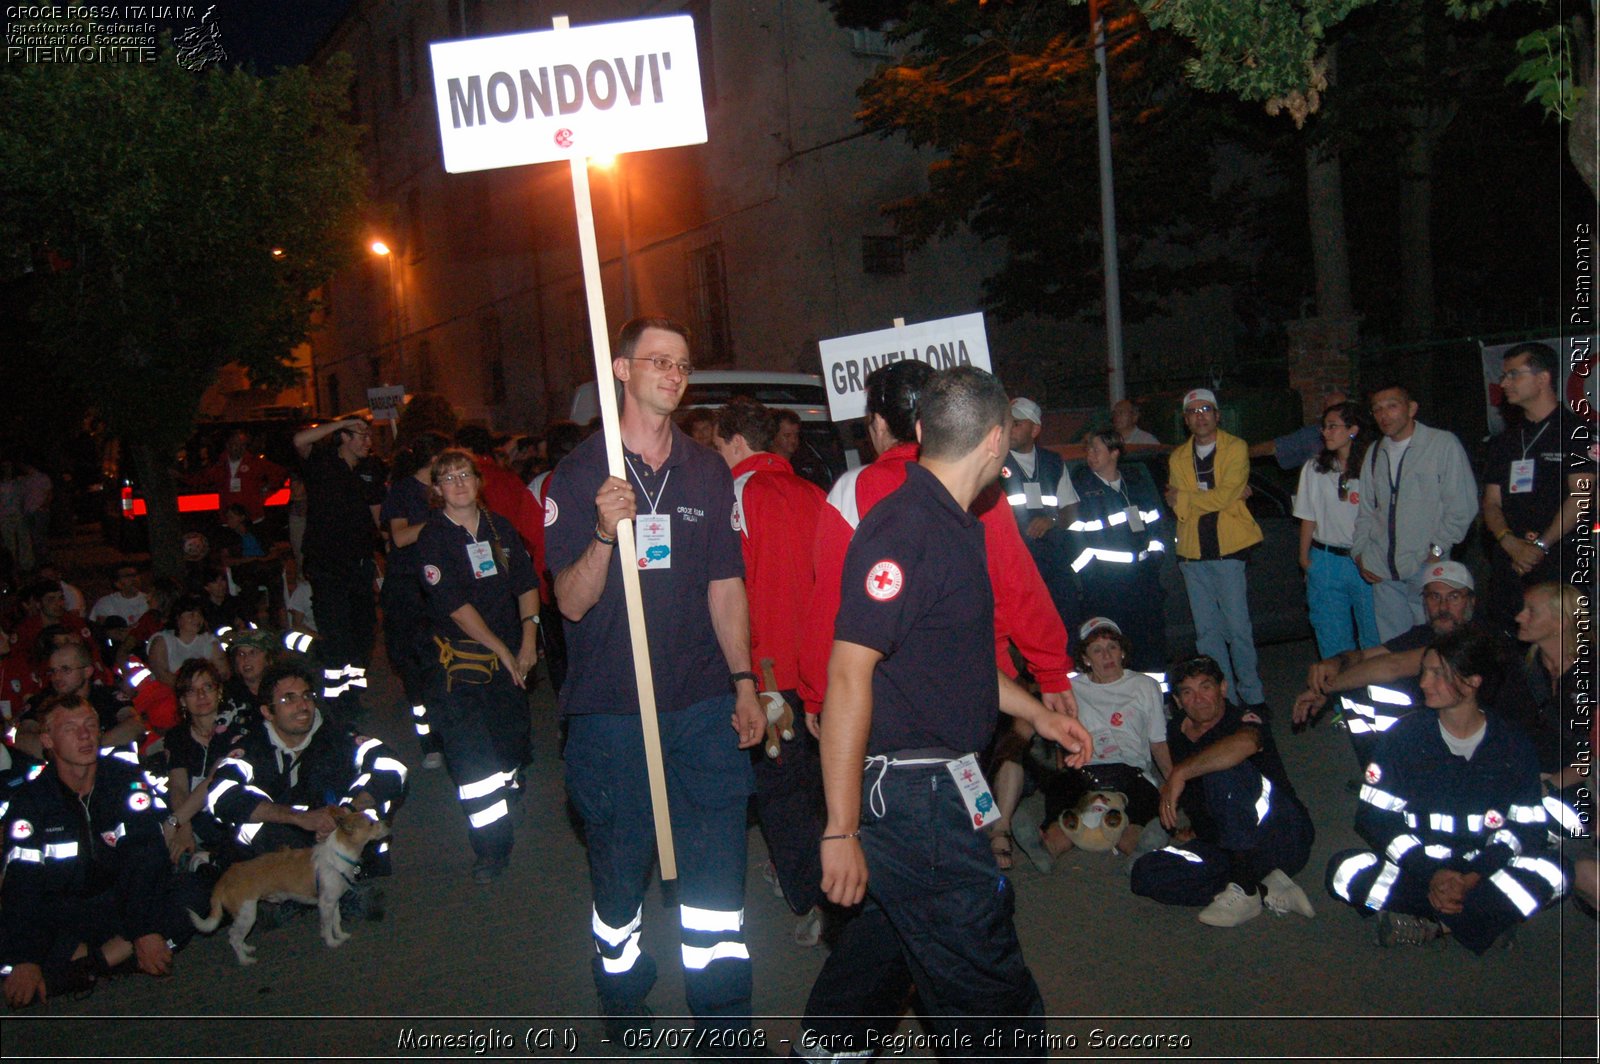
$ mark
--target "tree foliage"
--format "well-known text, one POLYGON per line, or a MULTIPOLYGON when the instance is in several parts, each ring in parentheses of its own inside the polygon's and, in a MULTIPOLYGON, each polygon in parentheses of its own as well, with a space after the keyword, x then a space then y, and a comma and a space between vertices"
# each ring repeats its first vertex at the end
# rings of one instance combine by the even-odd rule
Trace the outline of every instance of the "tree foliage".
MULTIPOLYGON (((240 70, 185 70, 168 50, 150 64, 11 64, 0 73, 0 247, 13 251, 8 280, 29 287, 32 355, 47 362, 59 381, 97 407, 110 429, 135 451, 155 509, 166 493, 150 482, 191 432, 200 398, 225 364, 240 363, 258 384, 292 383, 289 352, 308 332, 313 308, 308 295, 356 250, 364 174, 357 150, 359 130, 346 121, 349 64, 336 63, 317 75, 298 67, 264 80, 240 70)), ((152 511, 152 543, 164 521, 152 511)))
MULTIPOLYGON (((941 0, 895 3, 839 1, 835 16, 847 26, 892 16, 891 36, 905 51, 861 87, 858 117, 866 128, 935 152, 927 173, 928 189, 889 206, 901 232, 917 243, 967 227, 981 238, 1004 240, 1007 254, 1000 269, 986 281, 988 305, 1005 318, 1031 312, 1063 319, 1099 315, 1103 292, 1093 51, 1085 9, 1050 0, 950 4, 941 0)), ((1110 21, 1108 44, 1124 308, 1132 319, 1159 308, 1175 290, 1231 280, 1245 267, 1237 252, 1249 235, 1249 221, 1220 179, 1215 153, 1232 138, 1250 135, 1237 123, 1238 112, 1195 90, 1180 77, 1184 46, 1170 35, 1153 34, 1126 8, 1110 21)))

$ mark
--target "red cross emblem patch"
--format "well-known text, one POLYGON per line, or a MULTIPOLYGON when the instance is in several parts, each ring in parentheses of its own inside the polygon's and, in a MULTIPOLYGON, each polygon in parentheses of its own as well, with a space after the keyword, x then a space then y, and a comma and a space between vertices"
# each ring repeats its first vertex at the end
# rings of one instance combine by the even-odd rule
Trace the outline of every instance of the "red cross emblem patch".
POLYGON ((431 585, 436 585, 440 582, 442 575, 438 567, 428 564, 423 567, 423 575, 427 583, 431 585))
POLYGON ((132 793, 128 800, 128 804, 131 809, 137 812, 141 812, 149 808, 151 804, 151 798, 149 794, 141 789, 132 793))
POLYGON ((1486 812, 1484 819, 1485 825, 1491 829, 1498 829, 1503 826, 1505 822, 1502 814, 1495 810, 1491 809, 1486 812))
POLYGON ((1381 780, 1382 776, 1381 770, 1377 764, 1373 763, 1368 765, 1365 771, 1365 779, 1370 784, 1376 784, 1381 780))
POLYGON ((545 527, 549 527, 553 525, 557 522, 559 515, 559 508, 555 499, 551 497, 545 500, 543 508, 544 514, 543 518, 545 527))
POLYGON ((24 840, 32 836, 34 829, 30 821, 23 819, 18 819, 12 823, 11 834, 12 838, 19 840, 24 840))
POLYGON ((100 834, 102 839, 108 847, 115 847, 118 841, 118 837, 116 831, 107 831, 100 834))
POLYGON ((892 560, 884 559, 872 566, 867 575, 865 585, 868 595, 875 600, 885 602, 894 599, 903 587, 904 577, 901 568, 892 560))

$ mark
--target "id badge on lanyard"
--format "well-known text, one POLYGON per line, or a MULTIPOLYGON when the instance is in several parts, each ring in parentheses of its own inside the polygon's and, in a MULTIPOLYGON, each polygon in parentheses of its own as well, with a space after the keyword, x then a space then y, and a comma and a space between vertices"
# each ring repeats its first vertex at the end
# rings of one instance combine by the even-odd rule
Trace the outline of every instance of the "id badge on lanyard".
POLYGON ((481 541, 474 541, 466 546, 467 555, 475 578, 480 579, 497 575, 498 571, 493 555, 492 543, 481 541))
MULTIPOLYGON (((649 505, 649 512, 637 514, 634 522, 635 532, 636 562, 640 571, 666 570, 671 568, 671 517, 656 513, 671 475, 670 469, 664 477, 660 487, 654 497, 650 496, 636 470, 633 471, 641 493, 649 505)), ((632 471, 632 462, 630 458, 629 467, 632 471)))
POLYGON ((962 758, 948 762, 946 766, 957 787, 969 816, 969 821, 974 830, 979 830, 1001 818, 998 807, 974 754, 969 753, 962 758))
POLYGON ((1534 489, 1536 459, 1520 459, 1510 462, 1510 473, 1508 481, 1508 492, 1512 494, 1531 493, 1534 489))

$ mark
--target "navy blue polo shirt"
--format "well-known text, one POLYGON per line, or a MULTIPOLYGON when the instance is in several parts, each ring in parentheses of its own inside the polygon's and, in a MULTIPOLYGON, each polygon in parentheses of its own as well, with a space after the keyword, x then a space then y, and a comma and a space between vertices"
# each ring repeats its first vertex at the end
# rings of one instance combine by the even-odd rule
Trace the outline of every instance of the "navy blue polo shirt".
MULTIPOLYGON (((1531 422, 1514 410, 1505 429, 1490 441, 1486 450, 1483 481, 1500 487, 1502 511, 1508 526, 1518 537, 1529 530, 1542 534, 1566 500, 1568 477, 1594 469, 1594 461, 1589 455, 1594 433, 1586 420, 1560 404, 1540 422, 1531 422), (1531 491, 1511 492, 1511 463, 1525 459, 1534 462, 1531 491)), ((1577 529, 1567 538, 1569 548, 1576 546, 1577 529)))
POLYGON ((853 536, 845 560, 834 637, 884 654, 873 675, 873 708, 867 754, 942 747, 961 753, 983 750, 992 735, 999 711, 998 680, 993 651, 994 608, 982 526, 922 465, 910 464, 904 484, 872 508, 853 536))
MULTIPOLYGON (((1192 740, 1182 731, 1182 711, 1167 730, 1169 750, 1174 766, 1247 726, 1255 727, 1261 736, 1262 749, 1246 760, 1273 786, 1272 802, 1287 801, 1302 807, 1277 750, 1270 725, 1259 714, 1230 702, 1225 705, 1223 717, 1197 740, 1192 740)), ((1181 807, 1189 814, 1197 835, 1214 842, 1219 832, 1205 808, 1203 789, 1192 780, 1180 799, 1181 807)))
POLYGON ((442 510, 432 513, 417 540, 417 556, 430 621, 435 633, 453 639, 470 639, 451 616, 454 611, 470 603, 495 635, 515 654, 521 646, 521 623, 517 598, 538 586, 530 557, 518 534, 505 518, 480 509, 477 526, 471 530, 453 523, 442 510), (494 575, 477 577, 468 550, 472 543, 487 543, 493 554, 505 558, 505 564, 496 563, 494 575))
POLYGON ((337 448, 325 445, 314 450, 301 466, 308 497, 307 522, 302 542, 308 573, 348 573, 371 558, 377 531, 371 508, 382 504, 386 493, 386 471, 382 463, 371 456, 360 460, 353 469, 339 456, 337 448))
MULTIPOLYGON (((388 531, 391 521, 399 518, 410 524, 426 523, 432 513, 430 487, 420 482, 412 474, 397 478, 391 486, 381 506, 379 518, 382 529, 388 531)), ((388 573, 415 575, 419 567, 417 543, 403 547, 392 547, 388 553, 388 573)))
MULTIPOLYGON (((673 427, 671 452, 660 469, 651 469, 638 454, 624 450, 629 479, 635 490, 641 524, 652 511, 671 520, 671 567, 641 570, 640 577, 657 711, 670 713, 730 692, 728 662, 714 634, 707 595, 711 581, 744 577, 742 549, 731 519, 734 500, 730 470, 718 455, 673 427)), ((615 547, 601 597, 579 622, 564 618, 570 668, 559 696, 563 714, 637 714, 638 696, 618 551, 615 547)), ((594 433, 560 463, 550 477, 546 521, 546 556, 550 571, 558 575, 577 560, 592 542, 598 518, 594 498, 608 474, 603 433, 594 433)))

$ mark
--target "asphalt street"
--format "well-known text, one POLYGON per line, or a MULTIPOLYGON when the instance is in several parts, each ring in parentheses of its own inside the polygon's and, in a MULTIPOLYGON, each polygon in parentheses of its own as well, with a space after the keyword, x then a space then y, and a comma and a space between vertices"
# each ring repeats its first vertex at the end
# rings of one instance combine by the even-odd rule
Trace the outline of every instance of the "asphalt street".
MULTIPOLYGON (((590 978, 590 905, 583 849, 566 815, 552 694, 543 680, 532 701, 537 754, 510 870, 491 886, 473 884, 464 824, 445 772, 422 770, 398 687, 381 666, 374 671, 364 729, 388 741, 413 767, 411 797, 395 823, 395 875, 386 881, 387 916, 350 927, 355 936, 336 950, 322 945, 312 916, 252 936, 260 964, 239 967, 223 933, 198 938, 180 955, 172 978, 125 977, 90 994, 4 1015, 0 1051, 7 1057, 335 1059, 481 1056, 529 1059, 610 1059, 625 1049, 605 1041, 590 978)), ((1372 923, 1325 895, 1321 879, 1329 854, 1359 842, 1353 830, 1355 762, 1344 733, 1327 727, 1290 736, 1284 708, 1274 726, 1287 765, 1319 831, 1309 867, 1297 877, 1318 908, 1316 918, 1262 916, 1235 929, 1199 925, 1194 911, 1164 907, 1129 893, 1125 860, 1075 851, 1046 876, 1021 861, 1015 873, 1018 930, 1051 1016, 1052 1056, 1161 1059, 1592 1058, 1596 1055, 1597 924, 1568 901, 1521 928, 1512 948, 1476 957, 1453 943, 1381 950, 1372 923)), ((767 856, 758 831, 750 830, 745 927, 754 964, 756 1027, 770 1049, 785 1055, 826 947, 801 948, 791 940, 795 919, 760 875, 767 856)), ((688 1025, 672 913, 654 889, 645 907, 643 946, 660 960, 662 975, 652 995, 658 1044, 642 1055, 683 1059, 688 1025)), ((1307 642, 1264 648, 1262 662, 1271 704, 1287 707, 1313 649, 1307 642)), ((932 1059, 915 1018, 907 1018, 885 1057, 932 1059)))

